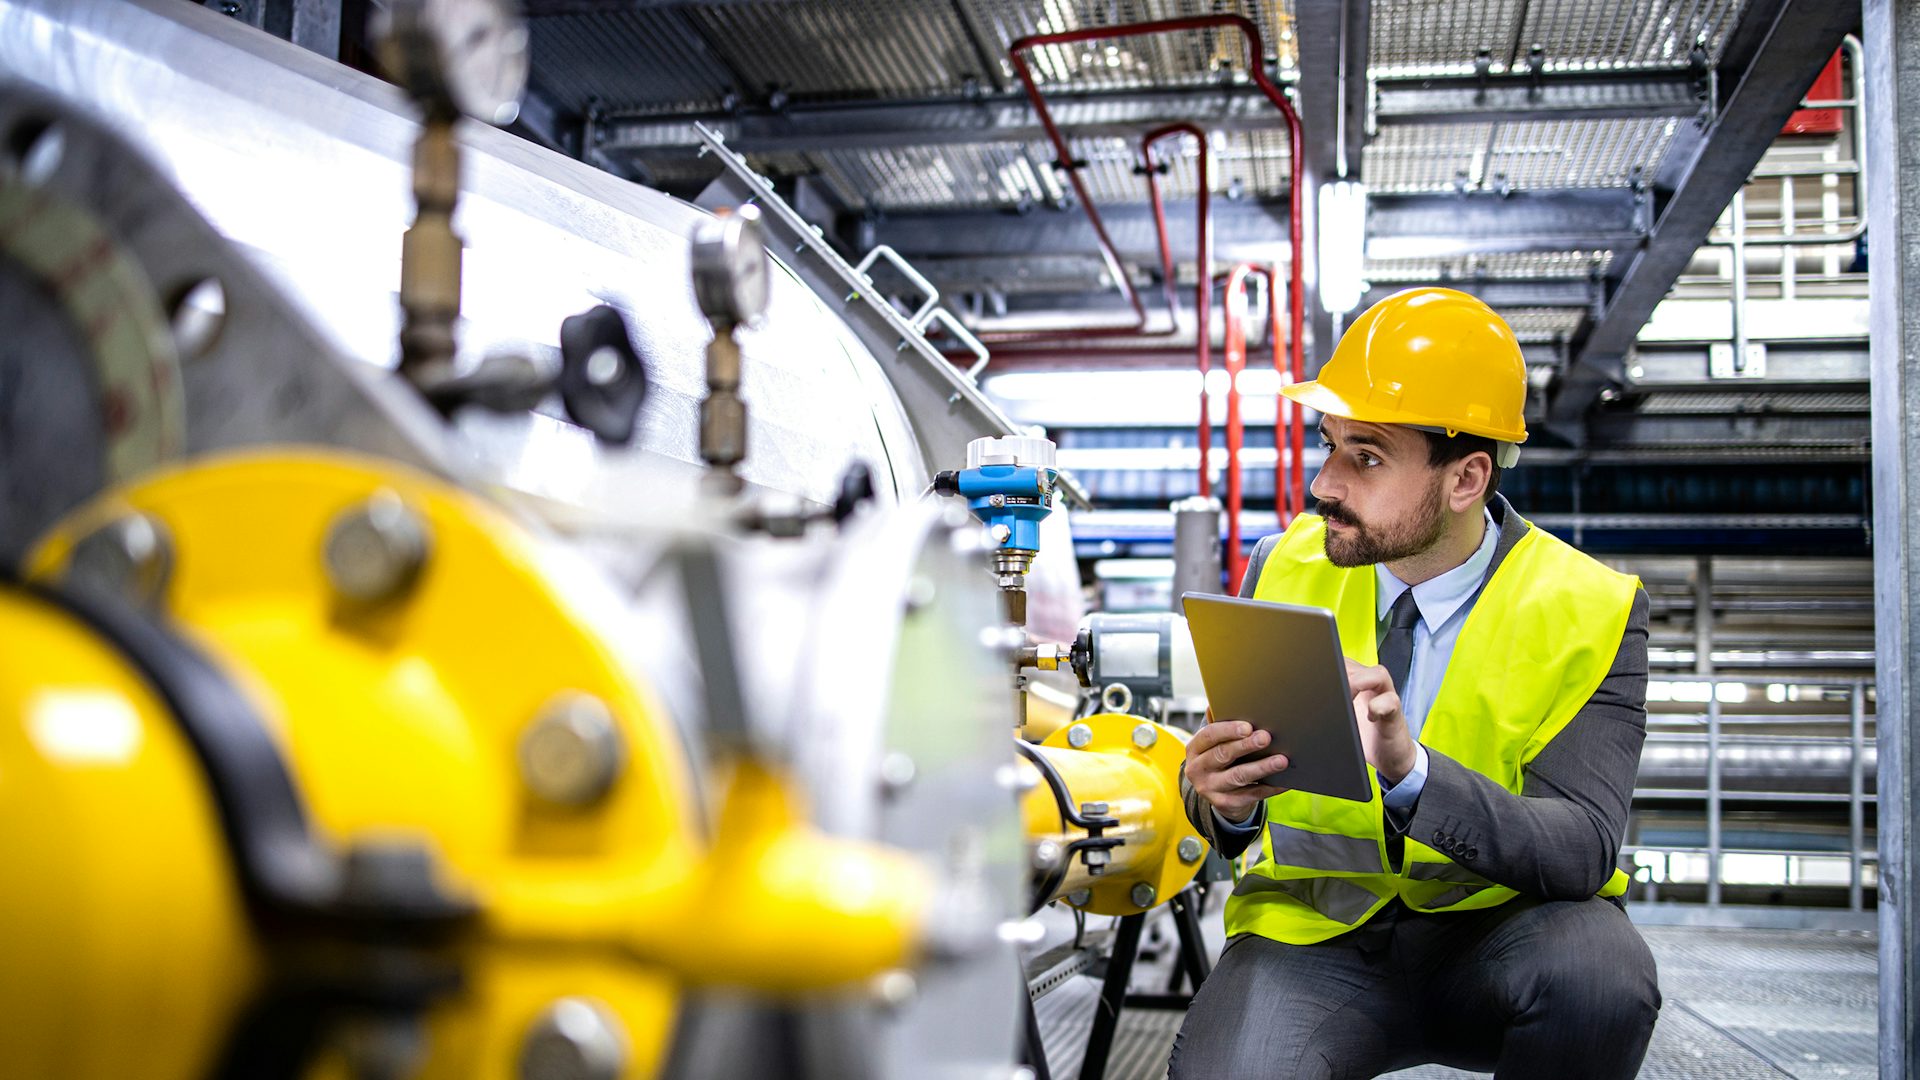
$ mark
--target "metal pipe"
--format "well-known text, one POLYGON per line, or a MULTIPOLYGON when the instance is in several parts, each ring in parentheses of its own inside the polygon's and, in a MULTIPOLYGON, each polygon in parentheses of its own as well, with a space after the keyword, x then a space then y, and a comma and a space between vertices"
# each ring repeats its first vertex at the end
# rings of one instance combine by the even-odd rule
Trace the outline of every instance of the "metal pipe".
POLYGON ((1708 865, 1707 902, 1710 907, 1717 907, 1721 901, 1722 791, 1721 764, 1719 759, 1720 709, 1717 683, 1710 683, 1712 692, 1707 703, 1708 747, 1708 865))
POLYGON ((1849 909, 1855 911, 1863 910, 1863 867, 1862 852, 1864 844, 1864 683, 1856 679, 1850 686, 1850 726, 1851 760, 1849 800, 1849 909))
MULTIPOLYGON (((1102 254, 1137 314, 1137 325, 1145 326, 1144 310, 1120 268, 1117 252, 1074 166, 1069 145, 1048 110, 1023 53, 1032 48, 1115 38, 1221 28, 1238 29, 1246 46, 1247 73, 1261 92, 1281 113, 1289 131, 1290 348, 1296 370, 1301 366, 1304 287, 1302 261, 1303 234, 1302 179, 1303 134, 1297 110, 1264 71, 1264 42, 1257 26, 1243 15, 1219 14, 1088 28, 1022 37, 1010 44, 1008 57, 1079 197, 1100 244, 1102 254)), ((1100 330, 1070 334, 1057 331, 1040 333, 1066 337, 1107 336, 1115 331, 1100 330)), ((1025 340, 1046 339, 1023 334, 1025 340)), ((1206 336, 1205 326, 1197 330, 1206 336)))
POLYGON ((1734 372, 1745 372, 1747 365, 1746 305, 1747 295, 1745 190, 1743 186, 1735 192, 1731 201, 1732 235, 1732 258, 1731 311, 1733 354, 1732 363, 1734 372))
POLYGON ((1713 671, 1713 569, 1710 555, 1697 558, 1694 579, 1694 629, 1695 673, 1709 676, 1713 671))
POLYGON ((1189 123, 1172 123, 1150 131, 1142 138, 1141 149, 1163 265, 1163 279, 1171 326, 1177 325, 1174 266, 1152 148, 1159 140, 1181 134, 1192 135, 1200 150, 1197 171, 1197 222, 1198 250, 1196 256, 1196 360, 1201 379, 1197 441, 1201 459, 1198 494, 1203 497, 1212 495, 1208 464, 1211 442, 1210 404, 1204 380, 1210 369, 1211 321, 1211 271, 1213 251, 1210 205, 1209 146, 1205 131, 1189 123))

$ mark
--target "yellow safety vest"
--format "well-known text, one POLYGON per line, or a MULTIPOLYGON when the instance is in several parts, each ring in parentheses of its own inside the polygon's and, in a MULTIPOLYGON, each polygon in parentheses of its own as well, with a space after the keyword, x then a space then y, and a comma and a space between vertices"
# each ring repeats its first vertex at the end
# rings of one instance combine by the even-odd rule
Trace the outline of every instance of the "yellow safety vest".
MULTIPOLYGON (((1467 615, 1442 683, 1422 727, 1419 742, 1519 793, 1525 765, 1563 729, 1594 694, 1615 660, 1639 581, 1604 566, 1529 524, 1467 615)), ((1417 912, 1495 907, 1517 895, 1409 835, 1399 873, 1389 866, 1379 779, 1369 765, 1370 801, 1360 802, 1289 791, 1266 800, 1267 826, 1243 859, 1244 870, 1224 912, 1228 935, 1250 932, 1294 945, 1320 942, 1362 924, 1396 896, 1417 912)), ((1334 611, 1344 654, 1362 665, 1377 663, 1376 574, 1371 566, 1342 570, 1324 557, 1325 520, 1307 514, 1296 519, 1267 558, 1253 592, 1256 599, 1322 607, 1334 611)), ((1599 896, 1623 894, 1628 877, 1617 869, 1599 896)))

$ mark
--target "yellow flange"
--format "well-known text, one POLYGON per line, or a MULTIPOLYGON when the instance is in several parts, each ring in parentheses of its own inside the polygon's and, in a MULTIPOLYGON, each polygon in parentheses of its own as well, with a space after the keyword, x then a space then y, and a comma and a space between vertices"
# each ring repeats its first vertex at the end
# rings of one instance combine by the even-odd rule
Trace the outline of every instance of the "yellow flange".
POLYGON ((1194 878, 1205 856, 1206 846, 1187 820, 1180 794, 1179 779, 1187 733, 1128 714, 1102 713, 1082 719, 1055 731, 1036 749, 1062 781, 1067 794, 1065 807, 1037 765, 1024 759, 1021 764, 1032 786, 1023 798, 1023 817, 1039 880, 1055 882, 1044 901, 1063 898, 1079 909, 1102 915, 1132 915, 1170 899, 1194 878), (1104 838, 1119 838, 1121 843, 1090 859, 1083 843, 1090 831, 1073 823, 1069 810, 1083 818, 1111 817, 1117 824, 1099 830, 1104 838))
MULTIPOLYGON (((47 537, 30 560, 33 575, 54 582, 87 538, 137 514, 170 555, 170 568, 151 579, 159 616, 207 654, 254 703, 280 747, 319 837, 336 850, 397 836, 424 842, 437 857, 447 888, 477 905, 477 919, 457 946, 467 983, 427 1019, 431 1039, 423 1076, 508 1077, 516 1073, 517 1047, 563 994, 593 1001, 618 1032, 630 1076, 650 1076, 662 1058, 679 985, 709 982, 784 994, 855 983, 913 962, 931 897, 931 874, 907 855, 815 832, 786 778, 744 761, 715 778, 711 806, 702 806, 675 726, 636 678, 628 656, 649 643, 621 640, 619 618, 592 589, 572 584, 555 551, 476 498, 420 474, 320 451, 239 455, 158 474, 85 508, 47 537)), ((24 915, 0 923, 0 956, 32 941, 64 959, 94 955, 96 972, 73 996, 40 993, 8 1012, 16 1030, 58 1030, 75 1001, 112 999, 132 992, 114 983, 112 973, 153 953, 152 967, 176 963, 170 1007, 229 1012, 251 987, 230 872, 193 762, 158 718, 148 747, 174 746, 165 780, 98 798, 93 779, 51 803, 93 806, 79 843, 22 848, 39 852, 54 872, 25 882, 71 880, 60 896, 10 900, 24 915), (120 961, 89 927, 147 925, 149 905, 194 929, 120 961), (80 895, 99 908, 85 927, 46 909, 80 895), (169 889, 188 869, 198 876, 176 896, 169 889)), ((0 724, 16 735, 43 687, 36 667, 10 667, 0 693, 0 724)), ((73 1044, 125 1032, 149 1049, 166 1013, 69 1032, 73 1044)), ((18 1069, 0 1060, 0 1073, 59 1076, 158 1075, 145 1060, 140 1068, 18 1069)), ((0 804, 14 809, 33 804, 14 800, 12 762, 0 764, 0 804)), ((101 682, 125 695, 141 689, 123 670, 118 683, 101 682)), ((176 1040, 199 1039, 185 1025, 168 1025, 176 1040)), ((72 772, 73 766, 47 758, 43 771, 72 772)), ((18 799, 45 798, 46 779, 18 799)), ((38 640, 33 633, 3 635, 9 642, 38 640)))

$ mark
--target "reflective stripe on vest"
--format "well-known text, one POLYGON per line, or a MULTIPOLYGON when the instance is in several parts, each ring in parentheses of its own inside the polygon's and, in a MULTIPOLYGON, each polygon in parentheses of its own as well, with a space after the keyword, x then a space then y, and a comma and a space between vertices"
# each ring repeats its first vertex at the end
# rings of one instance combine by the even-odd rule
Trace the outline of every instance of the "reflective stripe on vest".
MULTIPOLYGON (((1420 743, 1518 794, 1525 765, 1573 719, 1605 678, 1617 654, 1638 581, 1604 566, 1530 525, 1495 570, 1468 616, 1421 732, 1420 743)), ((1518 895, 1457 863, 1447 854, 1407 837, 1398 874, 1387 868, 1383 811, 1377 779, 1369 767, 1373 796, 1367 803, 1286 791, 1267 800, 1268 826, 1245 860, 1239 883, 1226 904, 1227 934, 1249 932, 1298 945, 1324 940, 1358 925, 1394 897, 1421 912, 1492 907, 1518 895)), ((1371 566, 1343 570, 1324 558, 1324 519, 1307 514, 1297 518, 1269 555, 1254 589, 1254 598, 1326 608, 1334 612, 1344 653, 1363 665, 1377 662, 1376 574, 1371 566)), ((1624 892, 1626 876, 1618 870, 1600 895, 1624 892)))

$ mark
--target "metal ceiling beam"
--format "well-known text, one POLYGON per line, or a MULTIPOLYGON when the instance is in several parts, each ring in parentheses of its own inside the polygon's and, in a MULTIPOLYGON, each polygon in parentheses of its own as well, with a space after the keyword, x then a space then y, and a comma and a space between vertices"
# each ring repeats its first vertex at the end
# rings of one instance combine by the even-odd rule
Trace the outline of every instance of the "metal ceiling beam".
MULTIPOLYGON (((899 101, 788 102, 777 108, 757 103, 718 113, 609 117, 607 148, 635 151, 696 146, 695 121, 721 132, 729 144, 746 153, 806 152, 974 144, 989 142, 1040 142, 1048 138, 1024 94, 993 94, 899 101)), ((1246 86, 1207 86, 1148 90, 1057 92, 1048 95, 1048 104, 1061 128, 1071 137, 1120 136, 1135 137, 1148 128, 1174 122, 1195 122, 1214 130, 1235 131, 1278 128, 1281 118, 1255 88, 1246 86)))
POLYGON ((1443 258, 1478 253, 1525 253, 1636 248, 1646 239, 1648 214, 1646 200, 1624 188, 1516 192, 1503 197, 1494 193, 1419 195, 1376 195, 1369 200, 1368 256, 1377 259, 1443 258))
MULTIPOLYGON (((1076 209, 1039 208, 1023 214, 1008 210, 892 212, 873 220, 851 215, 843 218, 839 234, 849 247, 862 252, 884 242, 911 259, 999 256, 1070 255, 1097 251, 1094 234, 1084 214, 1076 209)), ((1217 257, 1223 262, 1284 259, 1288 245, 1287 201, 1222 200, 1216 197, 1211 208, 1217 257)), ((1103 205, 1100 213, 1122 259, 1159 266, 1159 251, 1155 223, 1148 204, 1103 205)), ((1176 253, 1191 252, 1196 246, 1192 208, 1176 204, 1167 214, 1169 242, 1176 253)))
POLYGON ((1476 77, 1389 78, 1377 80, 1375 116, 1380 127, 1411 125, 1544 120, 1635 119, 1664 116, 1691 117, 1702 115, 1709 102, 1707 79, 1685 70, 1662 69, 1653 71, 1553 72, 1476 77))
POLYGON ((1620 381, 1623 361, 1643 325, 1673 285, 1731 199, 1799 103, 1808 86, 1858 20, 1859 6, 1846 0, 1751 0, 1725 49, 1714 79, 1719 97, 1711 123, 1676 138, 1654 179, 1654 223, 1646 245, 1611 269, 1606 306, 1579 349, 1550 407, 1549 420, 1561 436, 1577 442, 1586 436, 1579 424, 1605 384, 1620 381))
MULTIPOLYGON (((1572 189, 1563 191, 1519 192, 1503 198, 1495 194, 1379 195, 1370 200, 1368 255, 1373 258, 1443 258, 1476 253, 1554 252, 1634 248, 1644 241, 1645 203, 1626 189, 1572 189)), ((840 233, 849 246, 862 250, 883 242, 914 258, 1073 254, 1095 251, 1094 237, 1082 214, 1040 207, 1022 215, 1011 210, 918 211, 890 212, 877 219, 843 218, 840 233)), ((1286 200, 1216 200, 1213 210, 1217 255, 1224 262, 1282 257, 1287 241, 1286 200)), ((1101 213, 1124 259, 1158 263, 1158 249, 1153 219, 1147 204, 1108 204, 1101 213)), ((1177 253, 1194 245, 1192 211, 1176 205, 1168 214, 1169 240, 1177 253)))
MULTIPOLYGON (((698 145, 691 126, 696 120, 717 130, 744 152, 772 153, 1041 141, 1047 137, 1023 94, 992 92, 908 100, 746 103, 729 110, 690 114, 611 116, 607 126, 608 148, 641 152, 698 145)), ((1382 125, 1696 115, 1704 108, 1692 77, 1683 72, 1624 75, 1583 73, 1549 76, 1540 91, 1498 79, 1486 90, 1450 79, 1383 80, 1378 117, 1382 125)), ((1300 29, 1303 39, 1325 21, 1330 40, 1338 40, 1344 16, 1350 45, 1344 58, 1333 50, 1303 50, 1300 89, 1310 169, 1319 163, 1328 176, 1358 176, 1368 111, 1366 78, 1344 79, 1341 72, 1366 69, 1367 0, 1301 0, 1300 29), (1343 144, 1346 170, 1339 169, 1343 144)), ((1152 126, 1187 120, 1220 132, 1278 129, 1281 119, 1254 87, 1243 85, 1114 90, 1051 91, 1047 101, 1061 127, 1074 137, 1133 136, 1152 126)))
POLYGON ((1362 301, 1363 308, 1400 291, 1424 287, 1443 287, 1470 293, 1495 308, 1591 308, 1599 295, 1599 283, 1583 278, 1543 278, 1539 279, 1462 279, 1376 283, 1365 295, 1362 301))

